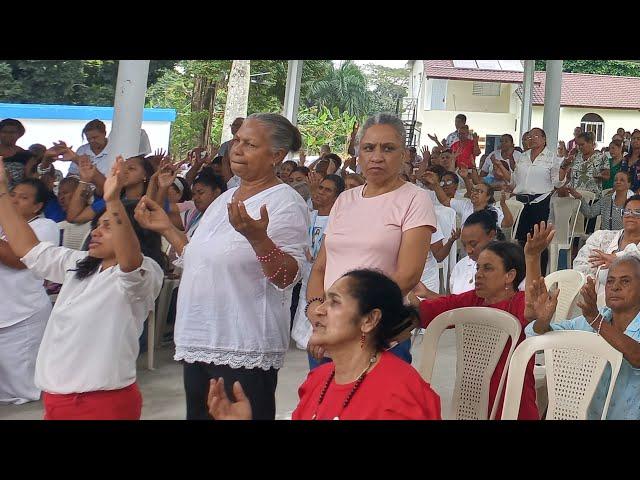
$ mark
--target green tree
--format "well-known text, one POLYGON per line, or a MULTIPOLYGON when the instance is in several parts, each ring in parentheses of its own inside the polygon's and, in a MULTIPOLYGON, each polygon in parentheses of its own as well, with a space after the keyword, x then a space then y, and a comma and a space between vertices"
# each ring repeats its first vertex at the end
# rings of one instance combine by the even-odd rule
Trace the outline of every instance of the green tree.
MULTIPOLYGON (((640 77, 640 63, 637 61, 623 60, 563 60, 563 72, 572 73, 581 73, 620 76, 640 77)), ((535 65, 535 71, 546 71, 546 60, 536 60, 535 65)))
POLYGON ((370 90, 371 104, 369 113, 386 112, 395 113, 398 106, 402 107, 399 100, 407 96, 407 92, 409 81, 409 70, 406 68, 392 68, 374 64, 367 64, 363 68, 370 90))
POLYGON ((371 106, 371 98, 370 93, 367 89, 367 80, 358 66, 351 61, 345 61, 337 68, 332 68, 324 78, 311 84, 305 97, 305 103, 307 107, 317 105, 332 110, 336 108, 341 112, 347 112, 360 118, 370 112, 371 106))
POLYGON ((310 154, 319 154, 320 146, 326 144, 330 145, 333 151, 339 154, 346 155, 349 138, 357 117, 345 111, 339 112, 337 108, 330 110, 326 107, 322 107, 314 106, 310 107, 302 106, 299 111, 298 120, 298 127, 301 133, 303 140, 303 148, 310 154))

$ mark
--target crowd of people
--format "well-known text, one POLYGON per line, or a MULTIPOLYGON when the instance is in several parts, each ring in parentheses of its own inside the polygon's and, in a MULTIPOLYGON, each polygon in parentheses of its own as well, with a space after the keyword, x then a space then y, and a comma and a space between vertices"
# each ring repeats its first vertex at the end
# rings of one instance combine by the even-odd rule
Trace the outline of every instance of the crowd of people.
MULTIPOLYGON (((640 386, 634 373, 640 366, 640 167, 640 131, 618 131, 608 146, 598 149, 593 133, 576 128, 572 141, 547 146, 545 131, 536 127, 525 133, 518 147, 509 133, 501 136, 498 148, 481 156, 480 137, 470 129, 465 114, 456 115, 454 131, 442 140, 430 135, 434 148, 408 146, 402 120, 381 112, 354 126, 344 160, 324 144, 317 159, 308 162, 299 130, 280 114, 258 113, 231 123, 232 139, 217 148, 193 148, 183 160, 159 151, 152 155, 142 134, 139 154, 125 159, 112 151, 105 124, 99 120, 89 121, 81 132, 88 142, 75 150, 64 141, 22 149, 16 144, 26 129, 17 119, 0 120, 0 284, 6 293, 0 317, 0 403, 17 404, 43 399, 45 419, 140 419, 143 400, 136 381, 136 364, 145 325, 165 278, 180 278, 171 320, 176 361, 182 362, 187 419, 275 419, 275 387, 291 341, 308 354, 310 374, 299 389, 300 402, 292 419, 442 419, 439 396, 411 365, 411 342, 438 314, 461 307, 484 306, 511 312, 523 325, 520 339, 558 329, 595 331, 625 356, 607 417, 640 419, 640 386), (588 240, 575 254, 573 268, 589 276, 579 305, 584 316, 551 322, 559 293, 544 286, 548 247, 555 233, 549 221, 553 196, 580 198, 588 240), (458 260, 441 283, 437 266, 452 257, 458 260), (514 199, 523 204, 518 221, 508 205, 514 199), (56 162, 70 163, 66 178, 55 168, 56 162), (70 237, 79 234, 87 239, 71 248, 70 237), (601 229, 594 233, 596 217, 601 217, 601 229)), ((526 370, 518 419, 539 419, 532 359, 526 370)), ((506 347, 491 378, 489 409, 503 410, 497 389, 509 355, 506 347)), ((596 419, 606 396, 606 378, 601 379, 590 413, 596 419)))

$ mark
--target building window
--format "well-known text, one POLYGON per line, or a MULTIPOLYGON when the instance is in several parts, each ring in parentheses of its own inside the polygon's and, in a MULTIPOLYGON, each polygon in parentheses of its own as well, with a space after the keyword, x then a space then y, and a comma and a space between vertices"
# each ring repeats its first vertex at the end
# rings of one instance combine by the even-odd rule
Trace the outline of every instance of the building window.
POLYGON ((592 132, 595 134, 597 142, 601 142, 605 139, 603 138, 604 128, 604 122, 602 118, 598 115, 594 113, 588 113, 582 117, 580 126, 584 132, 592 132))
POLYGON ((500 96, 500 88, 501 84, 492 82, 473 82, 472 93, 475 96, 500 96))

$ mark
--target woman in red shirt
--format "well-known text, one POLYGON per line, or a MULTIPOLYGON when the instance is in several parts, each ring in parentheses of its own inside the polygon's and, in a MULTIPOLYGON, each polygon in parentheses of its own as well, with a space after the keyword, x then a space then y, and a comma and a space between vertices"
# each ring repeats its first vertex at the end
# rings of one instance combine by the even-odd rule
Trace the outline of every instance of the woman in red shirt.
MULTIPOLYGON (((292 420, 441 420, 439 397, 412 366, 388 351, 389 342, 404 332, 412 330, 418 324, 418 315, 414 308, 404 305, 401 291, 397 284, 380 272, 372 270, 355 270, 346 274, 334 283, 327 292, 325 301, 317 307, 311 340, 316 345, 321 345, 329 354, 333 361, 313 369, 299 390, 300 401, 292 416, 292 420)), ((212 380, 209 396, 209 412, 215 419, 252 419, 251 406, 238 381, 233 386, 234 402, 230 401, 222 379, 212 380)))
MULTIPOLYGON (((421 301, 410 293, 411 304, 419 305, 422 328, 426 327, 439 314, 456 308, 482 306, 496 308, 510 313, 520 320, 522 330, 518 344, 525 339, 524 329, 532 319, 525 315, 525 292, 519 291, 518 287, 525 277, 525 257, 522 247, 515 243, 502 241, 504 242, 491 242, 480 254, 477 261, 477 271, 475 279, 475 289, 458 295, 451 295, 421 301)), ((518 420, 538 420, 539 416, 536 401, 535 380, 533 374, 534 362, 532 357, 526 370, 518 420)), ((529 234, 525 248, 528 257, 535 251, 544 250, 553 237, 553 227, 547 227, 543 221, 539 227, 535 225, 533 237, 529 234)), ((491 411, 510 346, 509 339, 491 378, 489 397, 488 416, 491 411)), ((539 272, 539 266, 527 261, 526 268, 528 278, 539 272)), ((501 418, 503 395, 496 415, 497 419, 501 418)))

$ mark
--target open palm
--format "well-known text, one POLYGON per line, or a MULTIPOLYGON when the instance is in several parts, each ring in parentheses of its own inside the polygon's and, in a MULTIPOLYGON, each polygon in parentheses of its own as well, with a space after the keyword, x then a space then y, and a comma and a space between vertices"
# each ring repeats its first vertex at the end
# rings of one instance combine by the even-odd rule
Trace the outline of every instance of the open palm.
POLYGON ((233 386, 233 391, 236 401, 229 399, 224 388, 224 378, 218 380, 212 379, 210 382, 210 388, 208 398, 208 402, 209 414, 216 420, 252 420, 252 411, 250 402, 243 390, 241 384, 236 381, 233 386))
POLYGON ((124 185, 126 175, 124 165, 124 160, 122 156, 118 156, 116 159, 109 176, 105 180, 103 188, 104 194, 104 200, 108 202, 116 200, 120 198, 120 193, 124 185))

